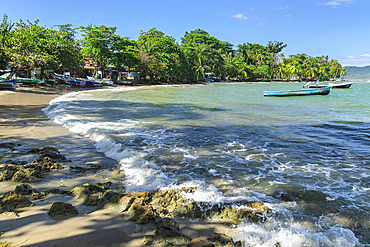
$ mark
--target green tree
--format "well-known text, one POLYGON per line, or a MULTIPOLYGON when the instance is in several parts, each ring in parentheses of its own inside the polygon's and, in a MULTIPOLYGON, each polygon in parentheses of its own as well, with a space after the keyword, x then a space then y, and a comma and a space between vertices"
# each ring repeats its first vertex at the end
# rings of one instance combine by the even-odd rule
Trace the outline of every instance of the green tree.
POLYGON ((81 50, 84 59, 91 59, 95 68, 95 73, 100 69, 103 73, 106 67, 110 64, 122 65, 125 61, 126 57, 132 55, 132 53, 127 52, 127 55, 122 47, 127 46, 132 44, 127 38, 121 38, 119 35, 115 34, 117 27, 108 27, 103 25, 97 26, 91 24, 87 26, 80 26, 79 28, 82 33, 82 38, 80 41, 82 47, 81 50))
POLYGON ((225 62, 223 54, 231 52, 233 45, 227 42, 221 41, 216 38, 212 36, 207 32, 201 29, 197 29, 190 32, 191 33, 185 32, 184 36, 181 40, 181 46, 184 50, 184 53, 189 64, 193 71, 192 70, 193 77, 200 78, 207 72, 214 73, 218 75, 222 74, 224 72, 222 71, 225 62))
POLYGON ((8 22, 8 17, 5 13, 2 22, 0 26, 0 69, 4 69, 7 67, 9 59, 9 57, 6 51, 6 48, 4 48, 8 45, 10 37, 9 37, 11 29, 13 28, 14 24, 12 24, 9 20, 8 22))
POLYGON ((145 78, 148 75, 152 81, 152 79, 164 81, 170 81, 174 79, 180 79, 187 74, 187 68, 184 54, 182 49, 173 37, 166 35, 161 31, 157 30, 155 27, 146 32, 141 32, 137 42, 137 56, 139 61, 139 65, 138 67, 145 78))
POLYGON ((66 33, 63 31, 58 31, 43 27, 38 25, 38 19, 33 23, 27 20, 27 22, 20 21, 16 23, 15 28, 11 31, 9 44, 6 48, 11 62, 10 66, 14 74, 19 70, 23 69, 30 70, 35 70, 40 69, 42 75, 44 69, 63 70, 77 70, 81 69, 82 61, 79 51, 78 46, 65 38, 66 33))

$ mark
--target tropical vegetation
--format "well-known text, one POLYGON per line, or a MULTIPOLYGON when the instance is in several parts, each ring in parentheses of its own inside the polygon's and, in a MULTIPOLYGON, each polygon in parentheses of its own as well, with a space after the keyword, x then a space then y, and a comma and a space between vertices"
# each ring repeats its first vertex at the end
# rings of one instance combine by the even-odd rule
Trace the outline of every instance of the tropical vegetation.
POLYGON ((346 71, 338 61, 331 59, 327 56, 313 57, 303 54, 284 56, 283 50, 287 45, 282 42, 274 41, 269 41, 267 45, 256 44, 247 42, 236 46, 226 41, 221 41, 204 30, 198 29, 185 33, 180 43, 170 36, 155 28, 145 31, 141 31, 137 40, 119 36, 116 32, 118 27, 96 26, 91 24, 74 28, 72 24, 58 25, 51 28, 40 26, 38 20, 33 22, 21 20, 13 24, 5 14, 0 27, 0 69, 10 68, 14 74, 21 69, 29 72, 35 70, 46 70, 82 72, 87 59, 95 69, 95 74, 99 69, 103 73, 107 67, 123 68, 129 71, 139 72, 143 80, 167 82, 176 82, 190 80, 203 80, 207 77, 212 76, 216 78, 240 80, 326 80, 332 78, 338 78, 345 75, 346 71), (81 35, 80 39, 75 38, 77 33, 81 35))

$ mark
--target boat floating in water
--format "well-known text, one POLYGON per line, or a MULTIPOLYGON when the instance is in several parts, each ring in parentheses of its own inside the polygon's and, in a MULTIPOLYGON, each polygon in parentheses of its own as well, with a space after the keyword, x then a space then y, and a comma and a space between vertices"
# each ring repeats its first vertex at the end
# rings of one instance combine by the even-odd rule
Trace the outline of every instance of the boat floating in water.
POLYGON ((277 97, 294 96, 298 96, 317 95, 328 95, 330 92, 332 88, 333 87, 325 87, 325 88, 305 89, 295 90, 275 91, 265 91, 263 92, 264 96, 273 96, 277 97))
POLYGON ((317 83, 313 85, 312 85, 309 83, 308 83, 302 87, 306 88, 304 87, 311 88, 323 88, 327 87, 338 88, 350 88, 350 86, 354 83, 352 82, 346 82, 344 83, 330 83, 326 85, 321 85, 317 83))

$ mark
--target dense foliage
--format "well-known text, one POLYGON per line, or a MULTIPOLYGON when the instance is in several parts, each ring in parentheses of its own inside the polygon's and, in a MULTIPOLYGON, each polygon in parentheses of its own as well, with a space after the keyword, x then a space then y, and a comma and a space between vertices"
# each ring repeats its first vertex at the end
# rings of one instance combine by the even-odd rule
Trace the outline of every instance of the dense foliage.
POLYGON ((154 28, 146 32, 142 30, 137 40, 131 40, 127 37, 122 37, 116 34, 117 27, 97 26, 90 25, 72 29, 72 24, 58 25, 57 30, 38 25, 38 19, 34 23, 21 21, 11 24, 5 14, 0 29, 0 68, 10 67, 14 73, 20 70, 36 70, 81 71, 86 60, 91 61, 96 70, 104 70, 109 66, 122 68, 140 73, 142 79, 169 82, 190 80, 203 80, 207 77, 241 80, 324 80, 332 78, 338 78, 345 74, 345 69, 336 61, 330 59, 326 56, 312 57, 302 54, 292 55, 286 58, 282 52, 287 45, 282 42, 274 41, 269 41, 266 46, 247 42, 239 45, 233 51, 233 44, 219 40, 203 30, 197 29, 190 32, 185 32, 180 44, 172 37, 154 28), (77 32, 81 33, 82 38, 78 40, 74 39, 77 32))

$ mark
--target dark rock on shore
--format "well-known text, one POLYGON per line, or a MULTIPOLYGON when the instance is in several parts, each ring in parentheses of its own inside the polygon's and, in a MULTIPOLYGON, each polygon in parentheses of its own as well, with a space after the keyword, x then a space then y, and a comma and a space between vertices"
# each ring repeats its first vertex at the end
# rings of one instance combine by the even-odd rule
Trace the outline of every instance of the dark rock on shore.
POLYGON ((65 156, 60 154, 60 153, 57 149, 52 147, 47 146, 45 147, 39 148, 35 148, 30 150, 29 153, 36 153, 40 155, 40 158, 45 157, 49 157, 54 160, 59 161, 66 161, 66 157, 65 156))
POLYGON ((69 216, 78 215, 78 211, 70 204, 61 202, 55 202, 51 207, 48 213, 47 213, 50 217, 59 216, 69 216))
POLYGON ((24 196, 20 196, 15 194, 11 194, 2 198, 0 198, 0 212, 9 211, 13 211, 13 210, 25 207, 30 207, 35 205, 28 199, 24 196))
POLYGON ((43 157, 40 157, 34 161, 30 164, 22 162, 14 163, 3 164, 0 168, 0 182, 12 180, 18 182, 34 182, 38 181, 42 178, 44 174, 54 170, 64 169, 62 165, 61 165, 55 160, 47 156, 43 157))
POLYGON ((74 197, 78 200, 89 206, 96 206, 98 205, 98 201, 104 196, 105 190, 99 186, 86 184, 79 187, 74 188, 72 195, 74 197))
POLYGON ((162 246, 185 245, 186 245, 190 244, 191 240, 188 236, 186 236, 181 233, 179 225, 173 220, 169 218, 162 218, 158 217, 155 221, 155 225, 156 225, 154 232, 155 236, 144 236, 143 241, 145 245, 159 244, 162 246))

